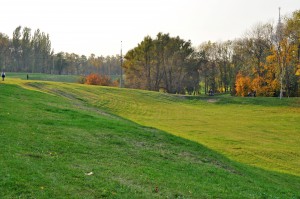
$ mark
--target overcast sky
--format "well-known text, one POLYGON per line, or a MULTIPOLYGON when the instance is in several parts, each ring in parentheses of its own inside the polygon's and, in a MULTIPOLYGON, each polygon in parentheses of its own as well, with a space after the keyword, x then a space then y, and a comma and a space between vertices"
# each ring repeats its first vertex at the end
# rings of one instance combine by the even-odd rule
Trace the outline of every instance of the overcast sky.
POLYGON ((33 31, 39 28, 43 32, 48 33, 55 53, 62 51, 72 53, 88 55, 92 53, 98 55, 115 55, 120 53, 121 40, 123 43, 123 54, 135 47, 145 36, 149 35, 154 38, 158 32, 168 33, 172 36, 178 36, 183 39, 192 41, 193 46, 197 46, 207 40, 216 41, 232 39, 241 37, 247 29, 249 29, 259 22, 277 22, 278 18, 278 7, 281 7, 282 15, 289 14, 300 8, 300 0, 181 0, 1 0, 0 23, 0 32, 7 34, 11 39, 12 33, 17 26, 28 27, 33 31))

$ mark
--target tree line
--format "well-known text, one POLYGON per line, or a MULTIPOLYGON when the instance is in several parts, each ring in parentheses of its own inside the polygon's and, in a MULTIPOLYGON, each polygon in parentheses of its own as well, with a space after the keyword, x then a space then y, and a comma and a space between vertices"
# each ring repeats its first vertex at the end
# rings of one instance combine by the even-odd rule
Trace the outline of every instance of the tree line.
POLYGON ((125 87, 157 91, 161 90, 170 93, 190 94, 207 93, 211 91, 215 93, 230 93, 234 95, 245 96, 253 93, 258 96, 300 96, 299 82, 300 70, 300 10, 296 10, 289 16, 279 20, 276 25, 269 23, 260 23, 249 30, 243 37, 233 40, 214 42, 208 41, 201 44, 197 47, 193 47, 191 41, 185 41, 178 36, 174 38, 168 34, 160 33, 154 38, 147 36, 134 48, 127 52, 122 63, 120 55, 103 57, 92 54, 88 57, 71 53, 64 52, 54 53, 49 35, 39 30, 32 32, 31 28, 19 26, 15 29, 11 38, 0 32, 0 65, 4 71, 61 74, 70 74, 86 76, 93 73, 109 76, 122 74, 121 65, 124 71, 123 75, 125 87))
POLYGON ((96 73, 111 76, 120 74, 120 59, 119 55, 113 56, 97 56, 92 53, 89 57, 72 53, 63 52, 55 53, 51 46, 51 42, 49 34, 44 33, 38 29, 33 32, 30 28, 26 27, 23 28, 20 26, 13 31, 12 39, 0 32, 0 65, 1 69, 10 72, 25 72, 38 73, 61 74, 86 75, 93 73, 96 73))
POLYGON ((205 94, 210 90, 221 93, 229 92, 235 95, 245 96, 254 93, 258 96, 300 96, 299 83, 300 67, 299 63, 300 55, 300 10, 294 12, 283 20, 279 19, 278 23, 275 26, 270 23, 262 23, 258 24, 251 29, 241 38, 230 41, 213 42, 209 41, 203 43, 196 48, 193 48, 190 41, 186 41, 178 37, 172 37, 168 34, 158 33, 155 39, 148 36, 134 48, 126 53, 124 65, 126 81, 125 82, 127 87, 157 91, 161 89, 170 93, 195 94, 202 90, 205 94))

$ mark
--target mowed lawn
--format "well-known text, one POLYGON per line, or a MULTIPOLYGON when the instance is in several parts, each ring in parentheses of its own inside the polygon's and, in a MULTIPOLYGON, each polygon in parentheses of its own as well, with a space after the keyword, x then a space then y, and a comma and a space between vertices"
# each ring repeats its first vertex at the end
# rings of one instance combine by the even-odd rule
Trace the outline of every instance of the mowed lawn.
POLYGON ((50 90, 55 93, 68 93, 76 98, 86 102, 94 106, 130 120, 142 125, 156 128, 167 132, 202 144, 236 161, 268 170, 282 172, 300 176, 300 98, 285 98, 281 100, 277 98, 242 98, 226 96, 204 97, 189 97, 137 90, 123 89, 73 84, 48 84, 32 83, 31 85, 50 90))
POLYGON ((279 117, 277 123, 287 115, 280 112, 289 108, 289 117, 299 121, 297 99, 271 103, 266 99, 247 99, 224 97, 211 100, 207 98, 197 98, 193 99, 152 92, 64 83, 27 81, 8 78, 5 82, 0 82, 0 179, 0 198, 169 198, 300 198, 300 179, 297 166, 299 154, 297 142, 299 129, 292 120, 284 120, 290 125, 272 127, 278 137, 268 138, 267 134, 272 134, 272 130, 263 133, 264 126, 269 120, 258 122, 258 118, 264 118, 263 114, 258 114, 251 120, 246 114, 256 110, 275 112, 274 117, 267 113, 272 119, 279 117), (284 154, 291 154, 285 164, 278 156, 272 155, 277 150, 284 154), (247 124, 260 125, 261 132, 257 133, 252 129, 242 127, 247 124), (240 125, 241 133, 237 135, 230 131, 239 129, 240 125), (261 156, 255 155, 260 148, 261 156), (219 132, 223 124, 223 133, 219 132), (284 132, 287 136, 279 136, 284 132), (258 136, 262 136, 260 143, 258 136), (284 146, 289 141, 290 145, 284 146), (265 164, 269 158, 269 164, 265 164))
POLYGON ((9 73, 7 74, 8 78, 15 78, 25 80, 27 80, 27 74, 29 80, 36 80, 49 81, 62 82, 77 83, 80 81, 81 77, 77 75, 56 75, 41 73, 9 73))

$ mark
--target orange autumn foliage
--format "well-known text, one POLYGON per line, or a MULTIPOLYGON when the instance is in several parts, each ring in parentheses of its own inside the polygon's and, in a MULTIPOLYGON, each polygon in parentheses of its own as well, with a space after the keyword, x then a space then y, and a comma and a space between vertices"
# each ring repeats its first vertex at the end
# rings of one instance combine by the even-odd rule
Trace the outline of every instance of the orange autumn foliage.
POLYGON ((269 65, 264 65, 265 69, 267 69, 268 72, 265 73, 264 77, 260 76, 257 76, 252 79, 248 76, 244 76, 240 73, 237 75, 235 84, 236 88, 236 95, 239 96, 243 96, 243 97, 248 95, 248 93, 252 93, 255 92, 256 96, 274 96, 276 90, 278 90, 279 84, 278 80, 275 78, 274 69, 269 65))
POLYGON ((260 69, 260 73, 255 73, 254 72, 255 76, 252 80, 251 86, 252 90, 256 91, 257 96, 274 96, 275 92, 279 89, 279 83, 277 77, 277 63, 278 65, 277 60, 276 54, 272 54, 266 57, 266 61, 265 63, 261 63, 260 69))
POLYGON ((240 73, 238 73, 237 77, 236 75, 236 80, 235 84, 236 88, 236 95, 239 96, 243 96, 243 97, 248 95, 248 92, 251 92, 251 79, 249 77, 245 76, 244 76, 240 73))
POLYGON ((86 77, 86 84, 93 85, 110 86, 115 86, 115 82, 112 82, 111 78, 107 76, 103 75, 95 74, 91 74, 86 77))
POLYGON ((273 78, 269 78, 266 76, 265 78, 261 77, 257 77, 253 79, 251 85, 251 89, 255 91, 258 97, 259 96, 274 96, 275 92, 279 85, 277 80, 273 78))

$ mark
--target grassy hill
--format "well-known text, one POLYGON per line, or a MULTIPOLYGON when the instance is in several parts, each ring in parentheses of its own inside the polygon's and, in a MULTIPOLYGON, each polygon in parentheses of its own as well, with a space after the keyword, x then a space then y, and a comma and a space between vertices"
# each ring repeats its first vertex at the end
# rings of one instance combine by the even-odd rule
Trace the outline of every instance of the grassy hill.
POLYGON ((43 90, 50 93, 74 100, 75 99, 86 103, 97 108, 133 121, 141 125, 146 126, 153 127, 167 132, 202 144, 225 155, 231 159, 244 163, 265 169, 283 172, 300 176, 300 147, 299 143, 300 137, 300 98, 287 98, 280 100, 277 98, 239 98, 227 96, 217 96, 212 98, 206 97, 188 97, 164 94, 155 92, 150 92, 139 90, 121 89, 94 86, 53 83, 33 83, 27 83, 28 86, 43 90))
POLYGON ((245 98, 217 97, 212 99, 203 97, 189 98, 152 92, 64 83, 29 81, 8 78, 5 82, 0 82, 0 133, 0 198, 100 198, 104 197, 115 198, 300 198, 299 145, 299 99, 286 99, 282 100, 261 98, 245 98))

